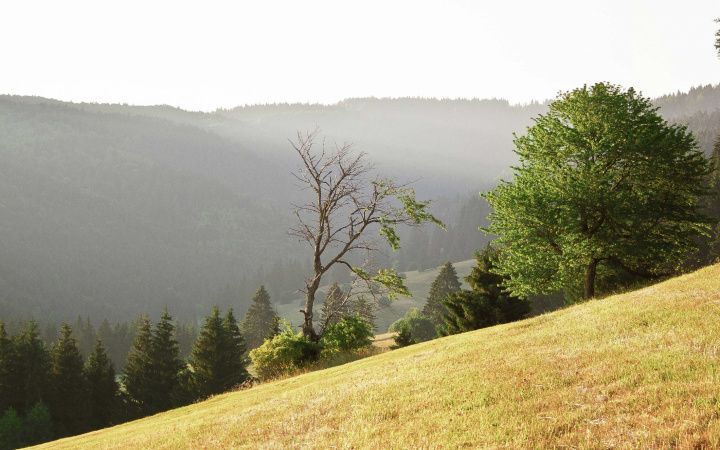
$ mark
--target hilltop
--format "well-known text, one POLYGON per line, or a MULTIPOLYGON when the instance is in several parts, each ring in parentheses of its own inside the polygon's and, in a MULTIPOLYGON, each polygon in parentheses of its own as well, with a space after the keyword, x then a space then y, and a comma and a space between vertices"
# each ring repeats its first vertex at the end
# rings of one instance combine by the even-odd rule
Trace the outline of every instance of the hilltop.
POLYGON ((46 444, 45 448, 143 448, 318 447, 418 448, 442 443, 444 447, 483 447, 542 448, 561 446, 590 448, 627 447, 657 448, 664 447, 700 448, 720 446, 720 396, 718 346, 720 339, 720 264, 636 291, 591 301, 530 319, 427 342, 343 365, 219 396, 200 403, 111 428, 46 444))

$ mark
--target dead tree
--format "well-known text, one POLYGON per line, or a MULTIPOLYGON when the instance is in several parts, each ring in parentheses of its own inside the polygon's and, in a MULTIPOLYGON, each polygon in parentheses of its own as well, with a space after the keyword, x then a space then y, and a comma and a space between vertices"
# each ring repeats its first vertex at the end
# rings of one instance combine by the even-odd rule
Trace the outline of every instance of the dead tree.
POLYGON ((335 265, 343 266, 361 280, 383 286, 390 296, 410 294, 396 271, 390 269, 368 270, 367 262, 372 261, 372 254, 380 250, 376 239, 371 236, 375 230, 395 249, 399 248, 399 238, 395 227, 399 225, 417 226, 429 222, 442 226, 441 222, 428 212, 429 201, 416 201, 414 191, 406 185, 399 185, 390 179, 378 177, 364 152, 353 152, 350 144, 335 145, 329 151, 324 141, 316 148, 317 132, 297 134, 297 141, 289 141, 302 162, 299 169, 293 174, 303 189, 307 190, 310 198, 307 203, 295 206, 296 226, 290 229, 290 234, 307 243, 312 250, 312 273, 305 280, 304 292, 306 297, 303 311, 304 319, 302 330, 305 336, 315 340, 319 338, 313 326, 313 310, 316 294, 325 274, 335 265), (365 252, 366 265, 356 266, 351 264, 353 254, 365 252))

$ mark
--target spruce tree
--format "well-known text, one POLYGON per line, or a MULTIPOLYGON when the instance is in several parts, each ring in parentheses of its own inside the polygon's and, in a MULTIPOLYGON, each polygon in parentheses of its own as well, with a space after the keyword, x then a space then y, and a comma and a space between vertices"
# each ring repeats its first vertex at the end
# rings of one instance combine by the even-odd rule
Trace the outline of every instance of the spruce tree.
POLYGON ((51 366, 50 373, 51 395, 49 399, 49 406, 58 435, 62 436, 81 433, 86 426, 87 397, 85 381, 83 374, 83 360, 78 349, 76 340, 73 336, 71 327, 67 324, 62 324, 60 336, 51 353, 51 366))
POLYGON ((54 438, 53 427, 50 411, 44 403, 37 403, 32 407, 23 420, 23 426, 22 437, 23 445, 33 445, 49 441, 54 438))
POLYGON ((498 250, 489 245, 484 249, 476 254, 476 263, 471 272, 465 279, 470 286, 472 290, 462 290, 448 295, 443 301, 444 309, 442 317, 442 324, 438 328, 439 333, 443 335, 449 335, 522 319, 530 312, 530 307, 527 301, 509 294, 503 289, 507 279, 495 273, 495 265, 499 257, 498 250))
POLYGON ((98 339, 92 352, 85 363, 84 372, 87 382, 88 392, 89 424, 92 429, 102 428, 111 424, 117 412, 118 404, 117 398, 118 390, 114 368, 100 339, 98 339))
POLYGON ((352 312, 371 325, 372 330, 376 330, 376 306, 374 302, 363 295, 359 295, 353 302, 352 308, 353 310, 352 312))
POLYGON ((0 417, 0 449, 5 450, 12 450, 23 446, 22 433, 22 421, 16 410, 11 407, 4 411, 4 412, 0 417))
POLYGON ((244 338, 240 330, 232 309, 230 307, 223 321, 223 326, 225 337, 225 347, 224 351, 226 364, 225 373, 222 378, 223 383, 227 389, 237 386, 248 379, 249 375, 246 368, 247 364, 247 360, 245 357, 246 347, 244 338))
POLYGON ((201 398, 227 391, 248 379, 246 351, 245 341, 231 308, 223 319, 220 315, 219 309, 214 307, 210 315, 206 317, 205 322, 195 343, 190 357, 191 375, 190 385, 196 397, 201 398))
POLYGON ((179 346, 175 336, 175 327, 166 308, 155 328, 151 341, 152 392, 151 411, 156 412, 166 410, 176 405, 175 399, 178 394, 179 384, 179 373, 185 367, 179 356, 179 346))
POLYGON ((11 401, 15 394, 16 361, 13 343, 7 334, 4 322, 0 321, 0 414, 11 406, 11 401))
POLYGON ((212 310, 210 315, 206 317, 192 351, 190 359, 190 363, 192 370, 192 385, 197 397, 202 398, 222 392, 227 388, 224 378, 227 372, 225 359, 228 353, 228 340, 224 324, 217 305, 212 310))
POLYGON ((261 286, 254 295, 249 308, 241 325, 241 331, 244 337, 246 346, 248 351, 258 347, 267 339, 270 338, 279 332, 279 319, 275 310, 272 305, 270 297, 264 286, 261 286))
POLYGON ((430 319, 436 326, 442 324, 442 318, 445 308, 442 301, 450 294, 457 292, 461 290, 461 284, 458 278, 457 273, 454 267, 450 262, 446 262, 441 269, 437 277, 432 283, 428 297, 422 311, 423 315, 430 319))
POLYGON ((352 303, 350 300, 337 283, 333 283, 327 293, 321 309, 321 329, 324 330, 327 326, 338 322, 352 313, 352 303))
POLYGON ((138 320, 135 338, 127 360, 123 377, 123 385, 133 404, 138 413, 142 415, 150 414, 152 411, 153 388, 152 383, 153 374, 152 353, 152 333, 151 322, 147 316, 141 316, 138 320))
POLYGON ((25 326, 13 339, 13 346, 15 350, 14 379, 13 383, 15 389, 10 402, 18 411, 27 412, 33 405, 46 399, 48 395, 50 360, 48 349, 40 338, 38 330, 38 324, 34 321, 30 321, 25 326))

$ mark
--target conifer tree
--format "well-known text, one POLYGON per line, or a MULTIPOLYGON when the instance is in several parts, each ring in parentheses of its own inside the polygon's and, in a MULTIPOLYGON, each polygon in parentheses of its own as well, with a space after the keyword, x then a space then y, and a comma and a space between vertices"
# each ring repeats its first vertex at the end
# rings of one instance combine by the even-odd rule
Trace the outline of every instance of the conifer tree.
POLYGON ((240 330, 232 309, 230 307, 223 321, 223 326, 225 337, 225 350, 226 372, 222 378, 224 384, 228 389, 238 385, 245 381, 250 376, 246 370, 247 360, 245 357, 246 347, 244 338, 240 330))
POLYGON ((23 426, 22 437, 23 445, 33 445, 49 441, 54 438, 53 427, 50 411, 44 403, 41 402, 34 405, 26 415, 23 421, 23 426))
POLYGON ((374 302, 363 295, 359 295, 354 299, 352 307, 353 313, 357 315, 366 322, 371 325, 373 331, 376 327, 376 306, 374 302))
POLYGON ((0 417, 0 449, 8 449, 9 450, 18 448, 23 446, 22 437, 22 421, 15 409, 11 407, 6 410, 0 417))
POLYGON ((338 283, 333 283, 327 293, 321 309, 321 330, 324 330, 328 325, 336 323, 340 321, 344 318, 352 314, 352 302, 339 286, 338 283))
POLYGON ((30 321, 25 325, 24 329, 13 338, 13 346, 15 350, 14 379, 13 385, 15 386, 14 394, 10 402, 18 411, 26 412, 35 404, 44 400, 48 395, 50 360, 48 349, 40 338, 38 330, 38 324, 34 321, 30 321))
POLYGON ((7 408, 11 406, 11 401, 15 394, 15 373, 16 369, 14 366, 16 361, 14 351, 13 343, 7 334, 4 322, 0 321, 0 414, 4 412, 7 408))
POLYGON ((76 340, 73 336, 71 327, 67 324, 62 324, 60 336, 51 353, 51 365, 50 374, 51 392, 49 406, 58 435, 78 434, 85 429, 87 404, 86 387, 83 372, 83 360, 78 349, 76 340))
POLYGON ((179 384, 179 374, 185 365, 179 357, 179 346, 175 336, 175 326, 166 308, 156 326, 151 339, 152 394, 151 409, 154 413, 172 408, 176 403, 175 399, 178 394, 179 384))
POLYGON ((193 383, 196 393, 200 397, 205 397, 221 391, 219 378, 222 371, 221 366, 223 363, 224 330, 223 323, 218 307, 214 306, 210 315, 206 317, 192 351, 190 359, 190 363, 193 373, 193 383))
POLYGON ((87 381, 88 393, 89 424, 92 429, 102 428, 112 423, 112 419, 116 416, 118 405, 117 399, 118 389, 113 365, 108 356, 101 340, 98 338, 94 349, 85 363, 84 372, 87 381))
POLYGON ((264 286, 261 286, 254 295, 249 308, 241 325, 241 331, 245 340, 247 350, 251 350, 260 346, 266 339, 270 338, 279 332, 279 319, 275 310, 272 305, 270 297, 264 286))
POLYGON ((123 379, 125 389, 132 400, 139 413, 142 415, 148 414, 152 412, 152 401, 153 397, 152 374, 153 369, 152 358, 152 333, 151 322, 147 316, 141 316, 138 320, 135 338, 126 363, 123 379))
POLYGON ((428 297, 422 311, 423 315, 430 319, 436 326, 442 324, 442 318, 445 308, 442 301, 450 294, 457 292, 461 290, 461 284, 458 278, 457 273, 454 267, 450 262, 446 262, 441 269, 437 277, 432 283, 428 297))
POLYGON ((476 265, 465 279, 470 286, 472 290, 463 290, 452 293, 443 300, 444 309, 442 317, 443 322, 438 328, 439 334, 446 335, 469 331, 493 325, 523 319, 530 311, 530 307, 527 301, 505 292, 504 285, 507 280, 502 276, 495 273, 495 264, 499 257, 499 251, 489 244, 485 249, 476 254, 476 265))

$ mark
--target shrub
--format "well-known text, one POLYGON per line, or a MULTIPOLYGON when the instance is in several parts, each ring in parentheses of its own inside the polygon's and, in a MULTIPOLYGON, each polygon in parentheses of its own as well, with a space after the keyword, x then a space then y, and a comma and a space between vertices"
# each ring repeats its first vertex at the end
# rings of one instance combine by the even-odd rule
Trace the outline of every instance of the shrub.
POLYGON ((269 379, 279 377, 297 370, 318 359, 321 348, 320 344, 312 341, 300 333, 294 332, 290 324, 286 322, 283 325, 284 329, 278 334, 271 338, 266 339, 261 346, 251 351, 250 356, 253 364, 253 368, 258 377, 262 379, 269 379))
POLYGON ((399 346, 408 345, 433 339, 437 336, 435 326, 431 320, 426 317, 416 308, 408 310, 405 316, 395 322, 389 327, 389 331, 399 333, 400 340, 404 340, 404 345, 396 339, 396 342, 399 346))
POLYGON ((353 352, 370 346, 374 335, 372 329, 372 325, 358 315, 351 315, 343 319, 336 323, 329 324, 326 328, 320 341, 322 349, 322 356, 325 357, 336 354, 340 352, 353 352))
POLYGON ((399 326, 399 330, 397 330, 397 334, 394 339, 395 344, 392 349, 399 348, 415 344, 416 343, 412 336, 407 322, 402 322, 399 326))

